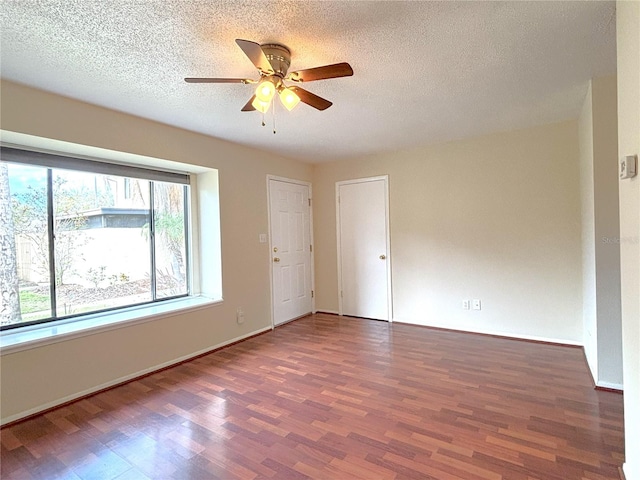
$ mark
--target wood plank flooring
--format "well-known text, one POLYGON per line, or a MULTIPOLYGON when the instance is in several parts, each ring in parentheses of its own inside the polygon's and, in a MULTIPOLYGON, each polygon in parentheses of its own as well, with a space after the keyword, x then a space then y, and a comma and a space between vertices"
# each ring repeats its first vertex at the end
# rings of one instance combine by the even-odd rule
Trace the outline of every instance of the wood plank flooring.
POLYGON ((622 394, 593 390, 581 349, 512 340, 329 315, 318 314, 298 320, 260 336, 6 428, 0 431, 2 479, 119 479, 351 479, 524 480, 619 479, 618 467, 623 461, 622 394))

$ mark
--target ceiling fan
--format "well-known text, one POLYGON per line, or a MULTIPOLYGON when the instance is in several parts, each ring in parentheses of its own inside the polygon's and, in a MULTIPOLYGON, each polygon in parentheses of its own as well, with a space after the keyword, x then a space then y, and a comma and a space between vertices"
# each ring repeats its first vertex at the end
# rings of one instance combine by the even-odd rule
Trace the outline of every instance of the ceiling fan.
POLYGON ((285 82, 300 83, 349 76, 353 75, 353 70, 348 63, 340 63, 296 71, 287 73, 291 59, 291 51, 282 44, 263 44, 241 39, 236 39, 236 43, 259 71, 260 78, 256 80, 244 78, 194 78, 190 77, 183 79, 188 83, 227 83, 258 84, 255 93, 240 111, 252 111, 257 110, 264 113, 268 110, 272 100, 277 92, 282 103, 288 110, 292 110, 300 101, 319 110, 324 110, 332 106, 331 102, 298 86, 288 86, 285 82))

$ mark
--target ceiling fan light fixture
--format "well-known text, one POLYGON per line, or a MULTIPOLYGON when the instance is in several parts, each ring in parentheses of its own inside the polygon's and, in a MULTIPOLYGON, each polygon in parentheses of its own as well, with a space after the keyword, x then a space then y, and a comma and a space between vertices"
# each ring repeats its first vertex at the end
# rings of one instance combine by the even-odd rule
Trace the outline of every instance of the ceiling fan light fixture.
POLYGON ((279 93, 280 100, 284 107, 289 111, 296 107, 300 101, 299 96, 292 90, 288 88, 283 88, 279 93))
POLYGON ((265 80, 260 83, 256 89, 256 99, 260 100, 260 101, 268 104, 272 99, 275 94, 276 90, 274 83, 270 80, 265 80))
POLYGON ((252 105, 255 109, 256 110, 264 114, 268 111, 271 103, 270 101, 266 101, 266 102, 259 99, 257 95, 256 96, 254 100, 253 99, 252 105))
POLYGON ((299 82, 309 82, 320 80, 352 76, 354 72, 350 65, 345 62, 304 69, 292 72, 288 72, 291 61, 291 52, 286 46, 279 44, 259 44, 252 41, 241 39, 236 39, 236 43, 246 56, 257 69, 260 75, 257 80, 245 78, 188 77, 183 80, 188 83, 228 83, 257 84, 254 94, 242 108, 241 112, 259 111, 264 115, 269 109, 273 100, 274 104, 273 113, 276 109, 274 97, 277 92, 284 107, 290 112, 301 102, 320 111, 327 110, 333 103, 298 86, 287 87, 284 81, 299 82))

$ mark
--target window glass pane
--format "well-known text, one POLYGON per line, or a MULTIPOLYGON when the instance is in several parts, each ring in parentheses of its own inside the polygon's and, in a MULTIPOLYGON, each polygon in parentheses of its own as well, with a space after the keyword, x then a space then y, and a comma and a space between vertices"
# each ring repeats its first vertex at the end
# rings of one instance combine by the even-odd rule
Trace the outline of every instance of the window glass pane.
POLYGON ((53 183, 57 316, 65 316, 151 301, 149 213, 149 181, 135 179, 126 179, 121 177, 63 170, 53 170, 53 183))
POLYGON ((37 320, 51 317, 51 310, 49 272, 49 241, 47 231, 47 172, 46 168, 0 162, 0 248, 2 252, 0 259, 0 318, 2 326, 37 320))
POLYGON ((185 227, 185 217, 184 186, 170 183, 154 182, 154 209, 156 272, 156 298, 163 298, 187 294, 187 285, 185 227))

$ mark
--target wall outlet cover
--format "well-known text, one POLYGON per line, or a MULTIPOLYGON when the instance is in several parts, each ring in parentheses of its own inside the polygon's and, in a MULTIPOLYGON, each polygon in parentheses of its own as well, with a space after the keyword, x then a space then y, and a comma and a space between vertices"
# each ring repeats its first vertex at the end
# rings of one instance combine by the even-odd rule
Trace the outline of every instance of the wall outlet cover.
POLYGON ((476 310, 481 310, 481 300, 478 299, 474 299, 473 302, 473 309, 476 310))

